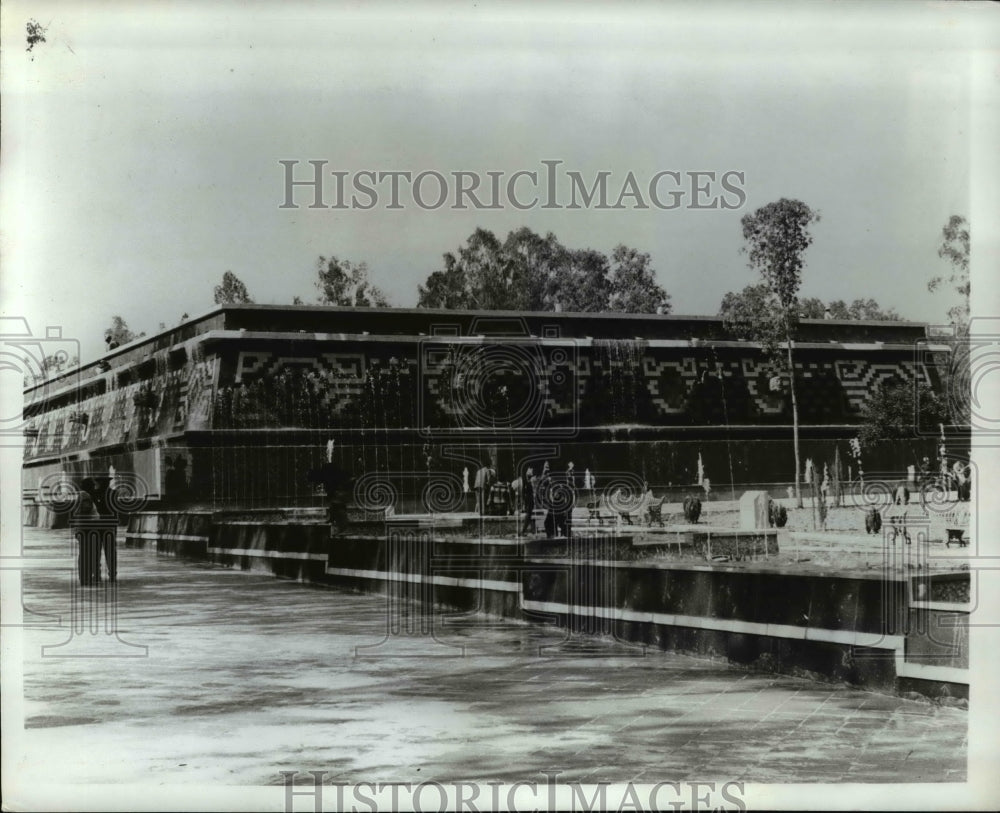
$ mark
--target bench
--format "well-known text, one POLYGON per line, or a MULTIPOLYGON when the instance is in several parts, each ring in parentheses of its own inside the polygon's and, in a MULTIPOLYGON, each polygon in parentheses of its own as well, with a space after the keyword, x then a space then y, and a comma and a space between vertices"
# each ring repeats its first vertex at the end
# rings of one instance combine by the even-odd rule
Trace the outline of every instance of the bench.
POLYGON ((598 521, 599 526, 603 526, 605 520, 612 522, 616 521, 619 516, 615 513, 605 513, 606 507, 604 498, 602 497, 597 500, 587 503, 588 517, 587 521, 588 525, 594 520, 598 521))
POLYGON ((947 548, 953 543, 963 547, 968 546, 969 542, 968 534, 969 524, 969 513, 968 509, 958 509, 944 515, 944 527, 947 535, 945 542, 947 548))
POLYGON ((587 504, 588 514, 588 524, 593 520, 597 520, 600 526, 606 520, 632 526, 637 523, 637 518, 644 518, 651 526, 654 522, 663 528, 662 507, 666 500, 666 495, 658 500, 645 495, 637 501, 625 500, 615 493, 610 501, 603 497, 596 501, 587 504))
POLYGON ((647 523, 651 526, 655 523, 660 527, 664 527, 664 520, 662 511, 663 505, 666 500, 666 495, 658 501, 649 502, 647 509, 647 523))

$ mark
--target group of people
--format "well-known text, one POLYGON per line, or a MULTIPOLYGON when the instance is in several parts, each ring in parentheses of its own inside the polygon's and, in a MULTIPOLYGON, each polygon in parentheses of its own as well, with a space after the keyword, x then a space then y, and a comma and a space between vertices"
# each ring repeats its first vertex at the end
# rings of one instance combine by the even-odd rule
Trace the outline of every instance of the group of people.
POLYGON ((972 469, 970 463, 958 459, 949 467, 942 451, 940 474, 934 471, 929 456, 924 456, 918 466, 911 466, 909 480, 917 482, 918 487, 923 488, 936 483, 944 483, 949 491, 956 491, 958 500, 966 502, 971 500, 972 469))
POLYGON ((491 463, 483 464, 476 472, 473 485, 475 497, 476 512, 481 516, 491 513, 523 513, 522 534, 535 532, 535 508, 545 508, 545 529, 547 536, 565 535, 570 537, 572 530, 572 515, 578 488, 594 489, 594 479, 588 470, 581 480, 571 461, 563 472, 554 472, 546 460, 537 475, 533 466, 528 466, 521 475, 508 483, 498 481, 496 469, 491 463))

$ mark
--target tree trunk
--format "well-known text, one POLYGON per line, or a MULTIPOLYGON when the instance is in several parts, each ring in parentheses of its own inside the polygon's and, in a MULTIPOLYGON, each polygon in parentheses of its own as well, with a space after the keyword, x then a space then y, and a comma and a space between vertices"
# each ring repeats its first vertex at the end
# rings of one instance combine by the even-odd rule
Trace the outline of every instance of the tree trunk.
POLYGON ((795 491, 796 507, 803 508, 800 484, 800 473, 799 424, 798 420, 797 399, 794 378, 794 368, 792 358, 792 340, 786 331, 786 338, 789 378, 793 423, 793 435, 795 466, 795 491))

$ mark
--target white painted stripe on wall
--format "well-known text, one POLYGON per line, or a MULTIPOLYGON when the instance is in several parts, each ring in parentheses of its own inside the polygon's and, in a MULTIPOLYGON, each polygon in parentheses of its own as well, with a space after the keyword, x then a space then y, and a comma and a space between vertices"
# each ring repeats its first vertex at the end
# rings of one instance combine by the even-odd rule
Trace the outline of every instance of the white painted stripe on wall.
POLYGON ((287 552, 267 550, 247 549, 239 549, 224 547, 208 547, 207 552, 211 553, 229 555, 246 556, 258 558, 284 558, 302 560, 308 560, 325 561, 327 558, 327 554, 312 554, 305 552, 287 552))
POLYGON ((896 653, 896 672, 898 677, 914 678, 964 684, 969 684, 969 673, 967 669, 956 667, 924 664, 905 661, 902 651, 896 653))
POLYGON ((169 534, 163 534, 155 532, 136 532, 128 531, 125 535, 126 540, 132 538, 160 540, 195 541, 201 541, 208 542, 209 536, 197 535, 169 534))
POLYGON ((331 575, 335 575, 384 581, 392 581, 416 583, 422 583, 428 581, 432 584, 446 586, 457 586, 471 588, 480 588, 506 592, 520 592, 520 584, 488 579, 474 579, 435 575, 427 577, 421 574, 379 571, 337 567, 327 567, 326 572, 331 575))
POLYGON ((944 611, 953 613, 957 615, 970 613, 973 606, 969 603, 955 603, 915 600, 910 601, 910 607, 920 609, 944 611))
POLYGON ((631 610, 614 608, 593 608, 559 603, 523 600, 522 609, 559 614, 570 614, 636 622, 654 623, 669 626, 675 626, 794 639, 816 641, 901 651, 904 639, 901 635, 885 635, 855 631, 822 629, 728 619, 649 612, 639 612, 631 610))
POLYGON ((865 632, 796 627, 796 626, 711 618, 607 608, 593 608, 559 603, 522 600, 522 609, 559 614, 571 613, 575 615, 703 629, 824 642, 889 650, 895 653, 896 676, 941 681, 968 685, 970 672, 963 668, 906 662, 904 651, 904 635, 879 635, 865 632))

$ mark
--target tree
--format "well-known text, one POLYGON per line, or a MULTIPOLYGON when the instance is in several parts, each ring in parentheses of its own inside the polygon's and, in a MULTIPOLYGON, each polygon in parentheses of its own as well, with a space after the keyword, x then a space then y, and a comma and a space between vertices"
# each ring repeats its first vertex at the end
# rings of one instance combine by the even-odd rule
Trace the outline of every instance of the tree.
POLYGON ((899 314, 893 309, 884 309, 873 299, 855 299, 849 306, 842 300, 833 300, 825 304, 819 298, 811 297, 799 300, 798 311, 800 318, 817 319, 826 318, 826 313, 829 309, 830 318, 846 320, 863 320, 896 321, 900 319, 899 314))
POLYGON ((567 263, 567 253, 552 233, 543 237, 525 227, 510 233, 503 242, 491 231, 478 227, 457 252, 444 254, 444 270, 430 274, 425 285, 419 287, 419 302, 420 307, 469 308, 488 310, 551 310, 556 292, 552 280, 567 263))
MULTIPOLYGON (((820 319, 824 318, 826 309, 831 306, 824 304, 823 301, 815 297, 810 297, 799 301, 798 310, 800 318, 813 319, 820 319)), ((834 318, 845 318, 838 316, 834 316, 831 309, 831 316, 834 318)))
POLYGON ((79 366, 79 357, 75 355, 71 357, 61 351, 54 354, 46 355, 43 359, 41 365, 42 370, 46 373, 58 374, 62 372, 64 368, 69 369, 79 366))
POLYGON ((654 312, 659 307, 669 310, 669 296, 656 283, 648 255, 623 246, 617 247, 613 255, 614 268, 605 255, 592 249, 571 250, 562 245, 552 232, 542 236, 523 226, 512 232, 502 241, 490 231, 478 228, 457 252, 444 254, 444 269, 431 273, 419 290, 418 306, 423 307, 461 309, 551 311, 555 310, 593 312, 611 311, 654 312))
POLYGON ((611 294, 610 268, 607 257, 603 253, 590 249, 567 252, 564 263, 556 269, 548 284, 546 301, 554 309, 557 303, 561 310, 571 312, 601 312, 609 309, 608 305, 611 294))
POLYGON ((728 323, 742 333, 746 333, 750 326, 770 305, 771 294, 768 288, 764 283, 748 285, 740 292, 729 292, 724 295, 720 305, 719 314, 728 323))
POLYGON ((431 273, 423 285, 418 286, 418 307, 453 309, 469 309, 475 307, 472 294, 469 288, 468 276, 463 266, 454 254, 446 253, 444 257, 445 269, 431 273))
POLYGON ((970 253, 970 229, 965 217, 953 214, 942 229, 942 241, 937 254, 951 264, 951 271, 947 278, 942 275, 933 277, 928 283, 928 290, 933 293, 946 281, 959 294, 960 302, 948 310, 949 321, 961 331, 967 330, 970 316, 970 302, 971 284, 969 271, 970 253))
POLYGON ((316 286, 319 291, 318 301, 322 304, 342 306, 388 307, 389 303, 384 293, 368 280, 368 267, 365 262, 355 263, 332 256, 328 258, 320 256, 317 262, 317 278, 316 286))
POLYGON ((897 312, 892 308, 884 309, 873 299, 857 299, 852 302, 848 309, 848 318, 858 320, 889 321, 898 321, 902 319, 897 312))
POLYGON ((123 318, 118 315, 112 317, 111 326, 105 330, 106 341, 109 337, 112 344, 120 346, 141 337, 142 333, 138 335, 132 332, 123 318))
POLYGON ((949 320, 953 327, 952 335, 947 338, 941 337, 942 343, 951 347, 942 366, 942 384, 948 395, 948 417, 951 424, 970 428, 972 415, 971 368, 973 347, 970 343, 970 298, 971 290, 970 267, 970 225, 964 217, 953 214, 942 229, 942 241, 937 254, 951 264, 951 271, 947 278, 942 275, 932 278, 928 283, 928 291, 935 291, 946 282, 959 294, 959 302, 948 310, 949 320))
MULTIPOLYGON (((941 398, 925 383, 890 379, 879 384, 862 409, 858 438, 863 446, 869 448, 883 441, 894 440, 904 440, 911 441, 918 437, 917 430, 926 435, 936 430, 939 424, 946 422, 946 406, 941 398)), ((914 452, 913 456, 916 460, 919 456, 914 452)))
POLYGON ((223 275, 222 284, 214 286, 214 303, 219 304, 252 304, 254 300, 250 296, 244 283, 232 272, 227 270, 223 275))
POLYGON ((612 269, 610 282, 611 292, 608 309, 612 311, 634 313, 669 313, 671 307, 669 294, 655 282, 655 273, 650 264, 650 255, 622 245, 614 247, 612 255, 612 269))
MULTIPOLYGON (((33 18, 26 23, 26 36, 27 46, 26 51, 30 53, 37 44, 46 42, 45 34, 48 28, 43 26, 33 18)), ((33 53, 31 59, 34 60, 33 53)))
POLYGON ((820 219, 818 214, 801 201, 782 198, 744 216, 741 221, 749 267, 760 273, 763 287, 755 291, 756 312, 741 311, 739 320, 730 320, 731 324, 753 336, 767 356, 784 370, 789 387, 793 422, 793 439, 795 463, 795 492, 797 505, 801 507, 799 431, 792 344, 798 321, 797 299, 804 263, 802 255, 812 242, 809 226, 820 219), (782 341, 785 347, 785 354, 779 352, 782 341))

